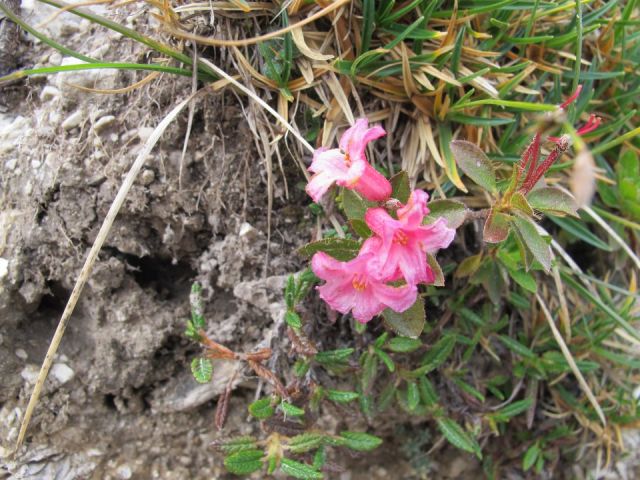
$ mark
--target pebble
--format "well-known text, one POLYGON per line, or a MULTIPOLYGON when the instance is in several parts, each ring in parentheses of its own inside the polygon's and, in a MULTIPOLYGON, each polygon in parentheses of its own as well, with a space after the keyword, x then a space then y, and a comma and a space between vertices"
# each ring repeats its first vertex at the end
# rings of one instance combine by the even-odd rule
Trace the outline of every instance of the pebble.
POLYGON ((245 238, 249 240, 254 240, 257 236, 259 232, 250 224, 246 222, 245 222, 241 225, 240 229, 239 234, 240 237, 245 238))
POLYGON ((146 186, 147 186, 154 182, 155 178, 155 172, 150 169, 146 169, 142 172, 141 177, 141 183, 146 186))
POLYGON ((38 377, 39 371, 39 367, 34 364, 28 364, 22 370, 20 375, 27 383, 31 384, 35 384, 38 377))
POLYGON ((125 480, 129 480, 132 476, 132 472, 131 467, 125 464, 123 464, 117 468, 116 472, 119 478, 125 480))
POLYGON ((53 99, 58 97, 60 94, 60 90, 57 88, 53 86, 49 85, 46 85, 42 90, 39 97, 41 101, 45 102, 53 99))
POLYGON ((28 356, 27 352, 23 349, 20 348, 15 350, 15 355, 20 359, 24 361, 25 360, 27 360, 28 356))
POLYGON ((84 116, 82 111, 78 110, 67 117, 61 124, 62 128, 66 131, 70 130, 80 125, 82 121, 84 116))
POLYGON ((51 369, 51 374, 60 384, 64 384, 71 380, 75 376, 75 372, 71 368, 65 364, 61 363, 54 363, 51 369))
POLYGON ((107 115, 100 118, 95 122, 93 126, 93 130, 97 133, 99 133, 107 127, 111 125, 115 120, 115 116, 111 115, 107 115))
POLYGON ((3 258, 0 257, 0 280, 1 280, 8 276, 9 271, 8 268, 9 262, 7 259, 3 258))

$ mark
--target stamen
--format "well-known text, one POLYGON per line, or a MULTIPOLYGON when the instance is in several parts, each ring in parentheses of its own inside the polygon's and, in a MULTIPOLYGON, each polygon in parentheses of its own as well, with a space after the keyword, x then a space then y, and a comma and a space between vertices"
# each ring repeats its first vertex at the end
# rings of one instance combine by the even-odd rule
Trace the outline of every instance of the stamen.
POLYGON ((407 245, 408 241, 408 237, 402 230, 398 230, 394 233, 393 242, 404 246, 407 245))
POLYGON ((365 290, 367 285, 367 278, 365 275, 359 274, 355 274, 352 280, 352 285, 355 290, 361 292, 365 290))
POLYGON ((593 131, 599 127, 601 123, 601 118, 596 116, 595 114, 591 114, 588 120, 584 126, 577 130, 577 135, 584 135, 589 133, 593 131))

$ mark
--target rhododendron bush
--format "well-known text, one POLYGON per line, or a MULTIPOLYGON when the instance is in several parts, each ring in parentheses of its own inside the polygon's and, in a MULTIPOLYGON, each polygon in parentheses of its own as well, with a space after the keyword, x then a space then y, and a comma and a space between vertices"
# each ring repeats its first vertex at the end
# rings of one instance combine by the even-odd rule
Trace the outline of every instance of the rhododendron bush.
MULTIPOLYGON (((219 441, 218 447, 226 453, 225 464, 230 471, 240 475, 265 468, 269 474, 279 470, 294 478, 321 478, 334 467, 327 459, 329 447, 368 451, 382 444, 375 431, 389 410, 433 422, 438 433, 453 446, 482 460, 493 436, 499 436, 509 422, 535 408, 540 381, 556 371, 569 376, 579 388, 583 408, 590 408, 592 421, 606 423, 602 407, 587 383, 582 370, 569 351, 570 331, 566 304, 560 303, 560 326, 556 326, 538 287, 537 275, 553 275, 557 286, 563 277, 554 258, 549 234, 539 224, 542 214, 579 218, 577 201, 567 190, 546 184, 545 176, 573 144, 579 155, 589 155, 581 137, 600 127, 601 118, 590 114, 584 125, 574 131, 566 119, 566 109, 580 96, 581 89, 540 119, 531 141, 510 171, 497 172, 488 156, 476 144, 457 138, 448 145, 458 168, 472 181, 466 184, 451 173, 450 181, 463 191, 476 190, 484 201, 464 203, 468 197, 446 198, 441 187, 435 194, 414 186, 418 182, 403 171, 390 176, 375 167, 374 146, 386 135, 383 127, 361 117, 339 135, 337 148, 323 146, 314 150, 304 191, 313 199, 316 214, 328 220, 334 228, 321 230, 322 235, 297 251, 309 261, 309 268, 289 277, 284 292, 286 311, 283 316, 293 365, 289 376, 277 375, 271 348, 235 353, 205 336, 198 301, 186 333, 205 347, 205 357, 194 360, 193 371, 198 381, 208 381, 212 374, 211 358, 241 361, 271 387, 271 393, 250 404, 249 413, 261 422, 266 438, 245 437, 219 441), (543 325, 550 327, 541 347, 503 333, 513 324, 510 315, 532 309, 532 302, 538 302, 543 325), (321 411, 338 411, 345 408, 353 414, 357 408, 372 432, 344 430, 338 433, 313 426, 321 411), (506 356, 519 383, 513 384, 504 373, 475 378, 468 365, 478 349, 488 354, 494 371, 501 371, 506 356), (436 257, 445 257, 452 246, 479 249, 457 263, 441 266, 436 257), (464 226, 473 226, 479 234, 481 245, 465 247, 464 226), (349 324, 357 337, 346 343, 333 333, 349 324), (557 137, 549 134, 562 125, 567 132, 557 137), (458 398, 463 398, 467 409, 476 409, 475 414, 465 413, 458 398), (444 401, 448 390, 458 392, 444 401), (456 317, 455 329, 446 325, 456 317), (443 367, 450 360, 456 368, 443 367), (318 296, 326 308, 318 308, 318 296), (473 307, 484 299, 481 309, 473 307), (503 296, 510 289, 506 304, 503 296)), ((549 457, 541 452, 545 439, 529 445, 521 467, 541 471, 549 457)), ((223 427, 230 389, 218 404, 217 425, 223 427)), ((639 334, 623 318, 616 326, 632 339, 639 334)), ((530 426, 534 419, 527 413, 526 422, 530 426)))

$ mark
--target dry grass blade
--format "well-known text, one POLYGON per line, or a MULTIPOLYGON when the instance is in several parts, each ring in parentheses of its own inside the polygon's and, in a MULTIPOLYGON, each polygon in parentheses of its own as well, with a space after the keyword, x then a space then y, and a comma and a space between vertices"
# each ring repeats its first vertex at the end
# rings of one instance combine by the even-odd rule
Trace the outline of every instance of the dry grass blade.
POLYGON ((180 38, 191 40, 199 44, 213 46, 245 46, 259 43, 269 39, 276 38, 310 23, 312 23, 350 2, 350 0, 340 0, 331 4, 312 15, 300 21, 279 30, 262 35, 250 38, 238 40, 234 40, 214 39, 207 37, 189 33, 184 31, 177 30, 167 25, 165 27, 170 33, 180 38))
POLYGON ((24 440, 30 421, 40 396, 42 388, 52 365, 55 355, 80 295, 92 271, 93 266, 117 215, 125 200, 128 193, 132 186, 134 181, 152 149, 167 128, 184 108, 197 94, 179 103, 162 121, 154 130, 136 159, 124 180, 105 218, 82 268, 62 315, 46 354, 23 418, 13 454, 17 453, 24 440))
POLYGON ((543 300, 537 292, 536 297, 538 302, 548 323, 553 335, 561 350, 568 364, 578 381, 581 388, 594 408, 603 426, 606 426, 606 419, 602 410, 598 402, 577 365, 562 336, 562 335, 556 326, 553 318, 548 308, 543 300))
POLYGON ((77 89, 88 93, 107 94, 123 94, 128 93, 141 87, 152 81, 160 76, 162 72, 153 72, 139 81, 132 84, 126 87, 115 89, 98 89, 70 83, 67 84, 77 89))

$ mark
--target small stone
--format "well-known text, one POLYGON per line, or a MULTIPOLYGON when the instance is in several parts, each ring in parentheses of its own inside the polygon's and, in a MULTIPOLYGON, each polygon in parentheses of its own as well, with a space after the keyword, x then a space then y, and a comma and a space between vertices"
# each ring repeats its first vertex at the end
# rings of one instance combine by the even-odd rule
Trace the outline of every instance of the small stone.
POLYGON ((42 90, 40 94, 40 100, 44 102, 52 100, 56 98, 60 95, 60 90, 57 88, 53 86, 49 85, 46 85, 42 90))
POLYGON ((150 169, 146 169, 142 172, 141 177, 141 183, 146 186, 147 186, 154 182, 155 178, 155 172, 150 169))
POLYGON ((100 118, 95 122, 93 126, 93 130, 97 133, 99 133, 107 127, 111 125, 115 120, 115 116, 111 115, 107 115, 100 118))
POLYGON ((8 276, 9 270, 8 271, 9 262, 8 260, 0 257, 0 280, 1 280, 8 276))
POLYGON ((71 380, 75 376, 75 372, 71 368, 65 364, 61 363, 54 363, 51 369, 51 374, 60 384, 64 384, 71 380))
POLYGON ((27 383, 31 384, 35 384, 38 377, 39 371, 39 367, 34 364, 27 364, 21 372, 21 376, 27 383))
POLYGON ((40 160, 32 160, 31 162, 31 166, 33 170, 38 169, 41 167, 42 163, 40 160))
POLYGON ((127 480, 131 478, 132 476, 132 471, 131 469, 128 465, 124 464, 118 467, 116 471, 117 474, 120 479, 127 480))
POLYGON ((70 115, 63 121, 61 125, 64 130, 67 131, 79 126, 82 122, 84 116, 82 111, 78 110, 70 115))
POLYGON ((28 356, 27 352, 23 349, 20 348, 15 350, 15 355, 20 359, 24 361, 25 360, 27 360, 28 356))
POLYGON ((244 222, 241 226, 240 228, 239 235, 241 238, 245 238, 249 240, 254 240, 257 236, 259 232, 253 226, 246 222, 244 222))
POLYGON ((5 162, 5 168, 8 170, 15 170, 15 169, 17 165, 17 158, 11 158, 5 162))

